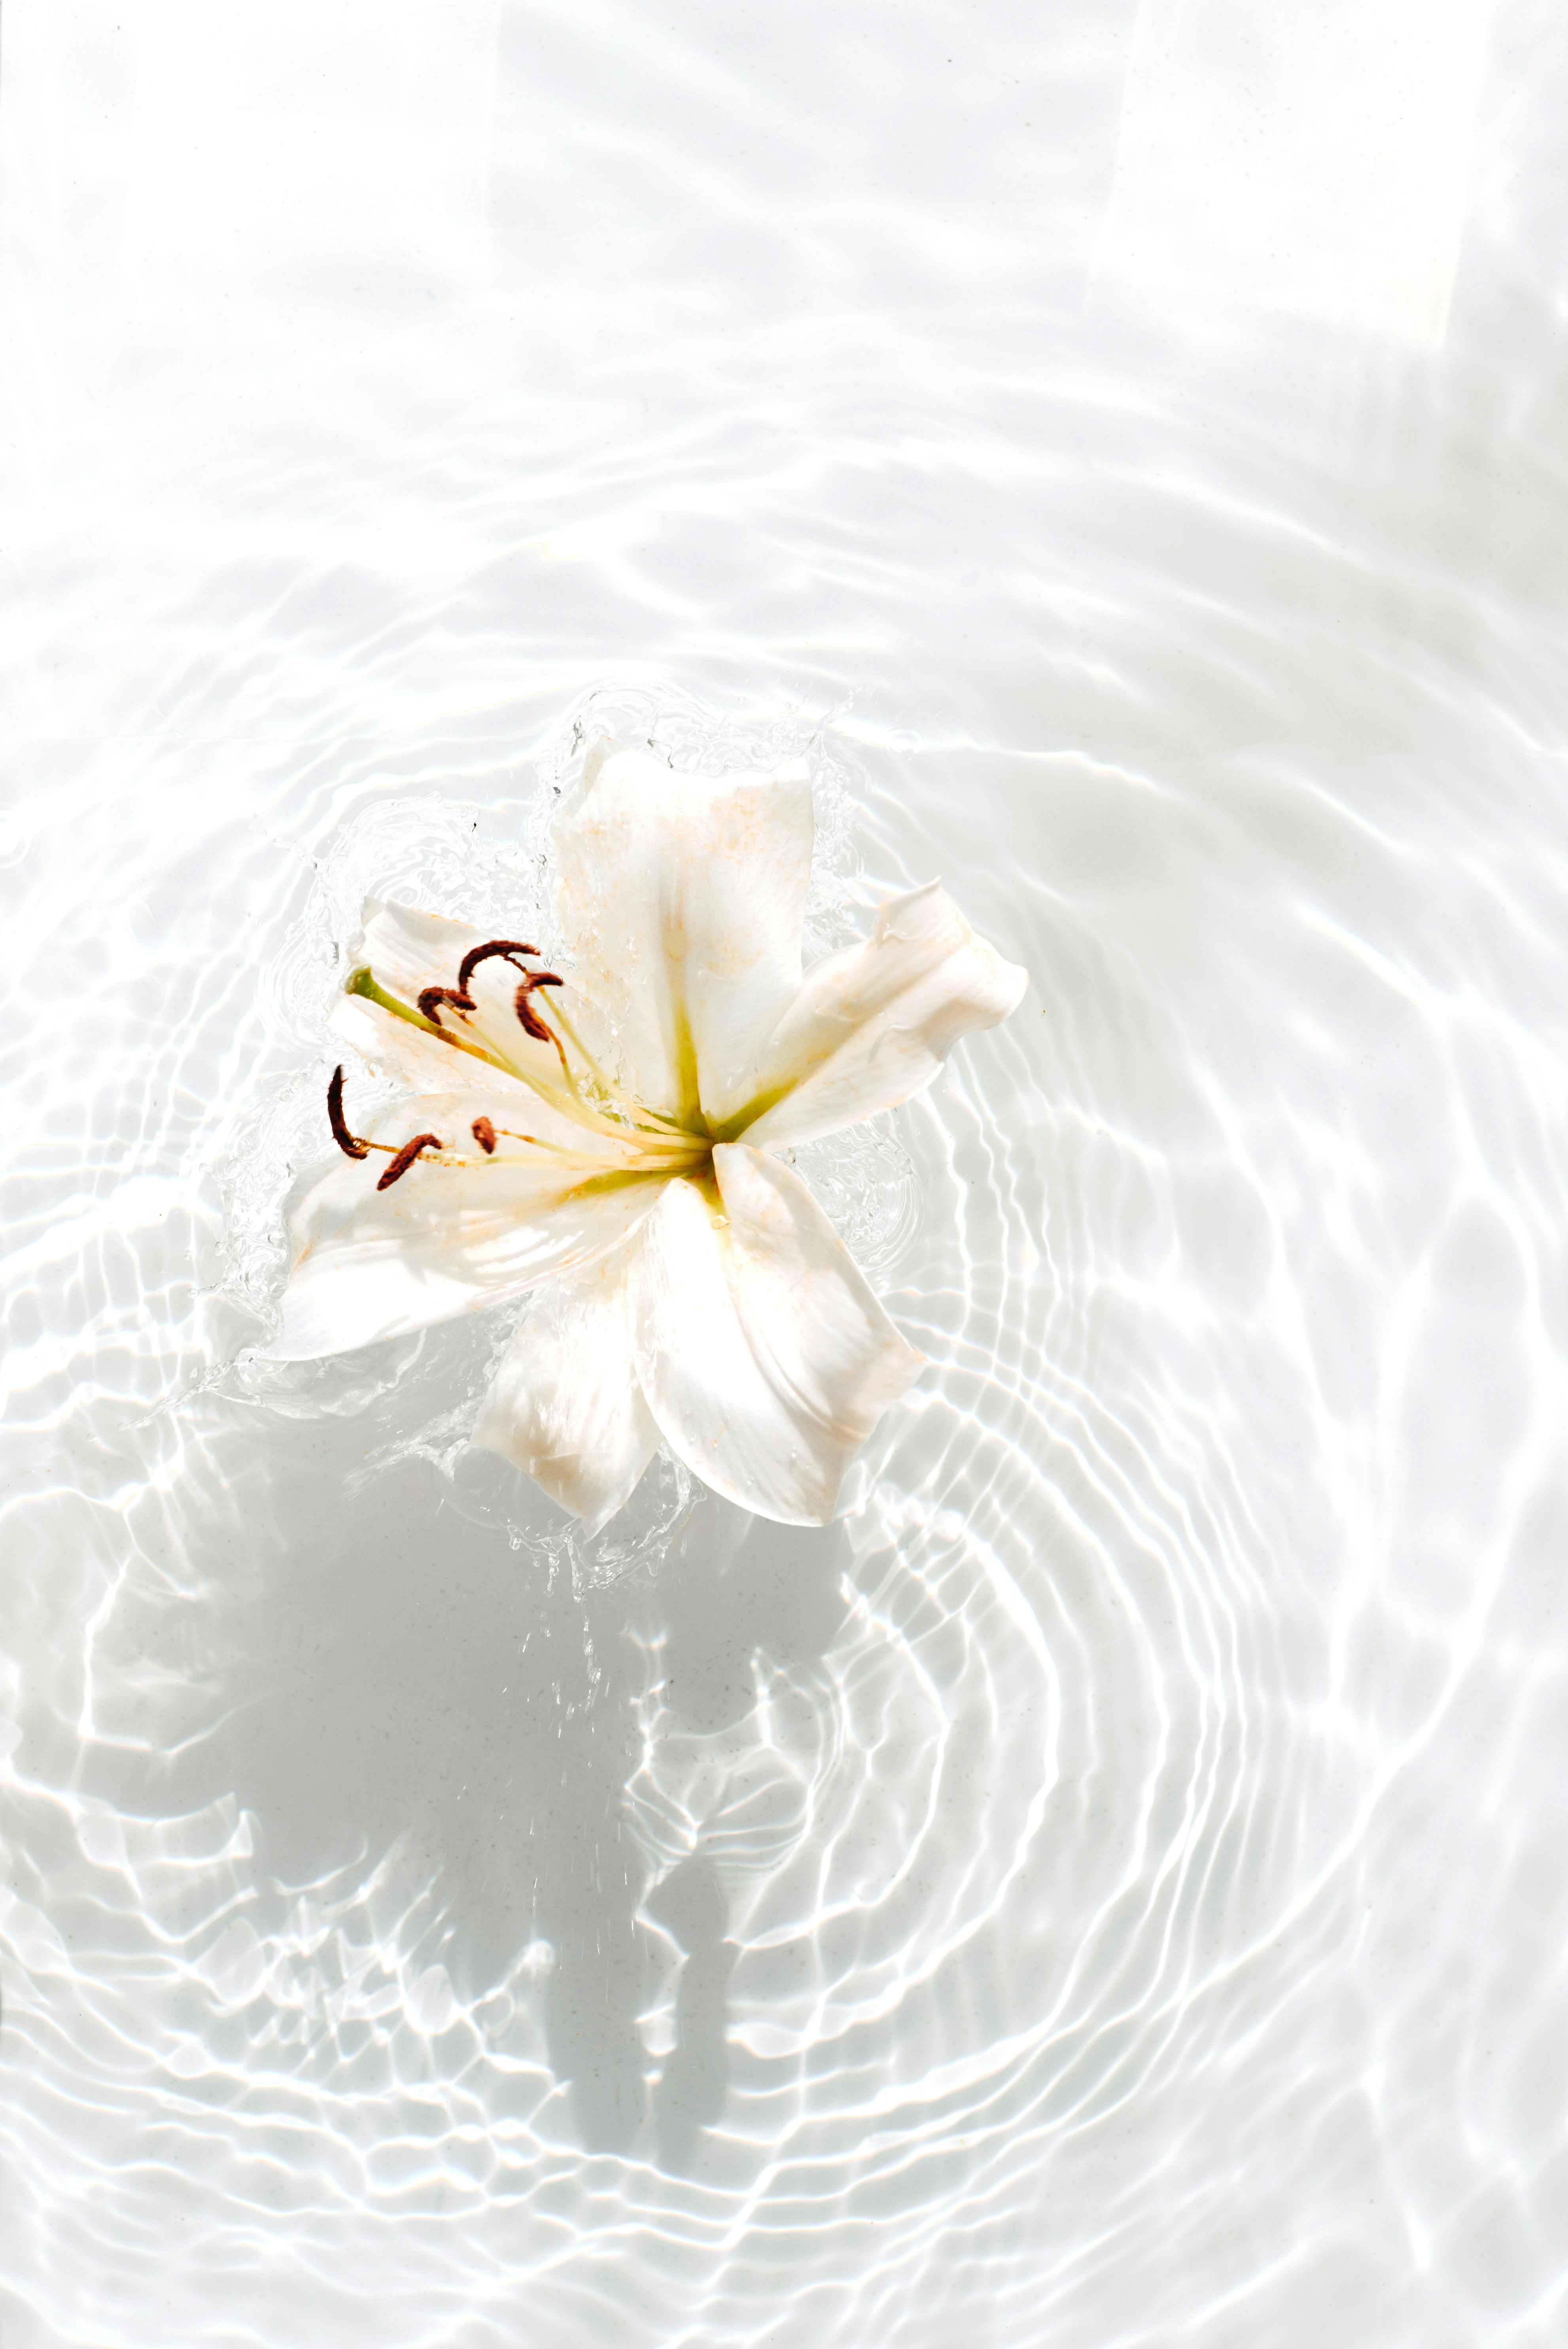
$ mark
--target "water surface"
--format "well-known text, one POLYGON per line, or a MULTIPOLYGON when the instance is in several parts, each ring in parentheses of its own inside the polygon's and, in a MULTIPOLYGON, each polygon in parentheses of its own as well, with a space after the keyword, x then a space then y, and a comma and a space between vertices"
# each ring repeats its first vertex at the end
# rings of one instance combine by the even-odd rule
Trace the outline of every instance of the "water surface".
POLYGON ((1082 2344, 1491 2349, 1560 2339, 1568 2195, 1563 1993, 1564 1087, 1563 282, 1554 222, 1567 58, 1541 10, 1500 7, 1472 88, 1449 274, 1379 310, 1308 208, 1275 292, 1194 247, 1181 295, 1112 266, 1133 11, 830 12, 278 8, 219 39, 202 11, 11 8, 1 102, 14 349, 0 878, 6 906, 4 1529, 7 2343, 342 2344, 1082 2344), (932 1371, 879 1433, 833 1528, 772 1527, 655 1472, 629 1524, 588 1546, 460 1439, 505 1315, 314 1368, 259 1369, 287 1168, 318 1147, 332 955, 372 886, 498 920, 540 904, 543 808, 580 721, 649 735, 680 761, 803 745, 828 814, 814 942, 851 936, 882 892, 939 874, 1032 988, 921 1103, 802 1163, 932 1371))

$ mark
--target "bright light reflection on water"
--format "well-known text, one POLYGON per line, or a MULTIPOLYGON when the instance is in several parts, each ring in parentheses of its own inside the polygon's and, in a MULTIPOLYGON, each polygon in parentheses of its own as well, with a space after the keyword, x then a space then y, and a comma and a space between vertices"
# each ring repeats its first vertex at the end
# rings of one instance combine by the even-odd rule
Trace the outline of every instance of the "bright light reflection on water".
POLYGON ((1564 1709, 1565 964, 1563 347, 1556 155, 1568 56, 1539 5, 1443 6, 1386 149, 1374 135, 1414 18, 1389 0, 1243 86, 1208 7, 986 12, 520 11, 487 0, 254 10, 220 39, 208 9, 8 8, 0 114, 13 319, 1 872, 6 946, 0 1646, 5 1695, 2 2309, 9 2344, 861 2349, 860 2344, 1548 2349, 1562 2338, 1568 2197, 1564 1709), (318 1146, 331 959, 369 886, 498 920, 540 904, 545 802, 579 718, 642 730, 680 760, 805 745, 827 816, 815 943, 848 936, 882 890, 937 875, 1033 986, 923 1102, 801 1162, 933 1371, 874 1439, 841 1524, 810 1533, 750 1521, 665 1466, 595 1544, 462 1438, 505 1314, 318 1366, 259 1365, 287 1169, 318 1146), (1221 128, 1212 170, 1171 135, 1210 96, 1221 128), (1362 242, 1346 185, 1380 191, 1362 242))

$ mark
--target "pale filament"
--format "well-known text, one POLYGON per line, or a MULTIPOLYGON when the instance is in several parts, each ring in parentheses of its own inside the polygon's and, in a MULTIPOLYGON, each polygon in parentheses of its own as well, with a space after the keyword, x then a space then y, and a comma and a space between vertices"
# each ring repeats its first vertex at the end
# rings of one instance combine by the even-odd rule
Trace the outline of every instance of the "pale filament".
MULTIPOLYGON (((367 965, 352 975, 346 990, 374 1002, 416 1028, 521 1081, 556 1112, 587 1131, 623 1143, 627 1141, 629 1119, 614 1120, 594 1110, 582 1098, 558 1040, 554 1040, 570 1091, 566 1093, 542 1081, 537 1072, 521 1066, 500 1051, 445 1028, 383 988, 367 965)), ((697 1137, 686 1137, 679 1127, 666 1136, 634 1124, 640 1152, 685 1154, 697 1137)), ((613 1095, 624 1108, 628 1106, 620 1095, 613 1095)))

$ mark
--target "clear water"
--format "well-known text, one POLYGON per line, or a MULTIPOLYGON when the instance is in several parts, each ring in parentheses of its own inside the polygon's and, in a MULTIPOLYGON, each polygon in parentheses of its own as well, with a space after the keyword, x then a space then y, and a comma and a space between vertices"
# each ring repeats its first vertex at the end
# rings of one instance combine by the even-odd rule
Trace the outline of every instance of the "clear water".
POLYGON ((834 10, 285 0, 263 11, 15 0, 0 49, 6 285, 4 1186, 5 2165, 0 2289, 6 2346, 671 2344, 1441 2349, 1561 2341, 1568 2247, 1563 1561, 1568 1021, 1563 23, 1539 4, 1423 13, 1445 73, 1384 88, 1415 16, 1377 0, 1385 49, 1296 61, 1256 94, 1223 43, 1194 62, 1160 5, 834 10), (878 1437, 841 1526, 807 1535, 751 1522, 658 1471, 630 1525, 585 1547, 459 1441, 499 1322, 289 1372, 246 1364, 278 1267, 272 1215, 319 1106, 331 949, 368 884, 498 913, 537 895, 541 792, 583 712, 614 713, 688 754, 805 741, 836 813, 816 916, 828 939, 888 885, 938 874, 1034 986, 929 1097, 810 1172, 934 1372, 878 1437), (1159 141, 1206 88, 1230 108, 1224 139, 1159 141), (1421 204, 1330 202, 1406 170, 1421 204))

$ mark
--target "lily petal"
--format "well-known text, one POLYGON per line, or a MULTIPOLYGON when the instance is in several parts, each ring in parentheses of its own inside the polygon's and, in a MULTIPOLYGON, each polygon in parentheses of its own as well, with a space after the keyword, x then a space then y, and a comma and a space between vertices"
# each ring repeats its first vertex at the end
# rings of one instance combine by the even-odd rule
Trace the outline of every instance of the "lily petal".
POLYGON ((575 1158, 499 1138, 495 1155, 483 1157, 470 1130, 480 1095, 434 1095, 391 1105, 358 1130, 366 1138, 399 1143, 426 1130, 477 1162, 459 1165, 420 1156, 384 1192, 377 1182, 390 1162, 381 1152, 360 1163, 340 1157, 297 1185, 286 1216, 295 1260, 283 1299, 283 1330, 266 1351, 275 1360, 312 1359, 410 1330, 522 1292, 548 1276, 589 1262, 618 1245, 655 1206, 661 1179, 611 1159, 575 1158))
POLYGON ((747 1146, 716 1147, 712 1184, 685 1178, 670 1183, 637 1237, 634 1343, 643 1392, 670 1447, 709 1485, 758 1514, 786 1523, 822 1525, 830 1519, 847 1460, 923 1368, 923 1357, 897 1331, 805 1185, 784 1165, 747 1146))
POLYGON ((799 940, 814 835, 810 778, 802 761, 714 779, 675 771, 645 751, 612 747, 590 769, 589 790, 573 815, 557 820, 557 917, 577 968, 563 1011, 575 1021, 583 991, 596 1008, 593 1050, 618 1061, 622 1080, 641 1102, 695 1125, 699 1109, 720 1123, 752 1094, 751 1062, 800 983, 799 940))
POLYGON ((660 1431, 643 1397, 634 1369, 631 1340, 629 1273, 634 1240, 579 1272, 566 1274, 546 1285, 502 1361, 469 1440, 511 1459, 536 1480, 552 1498, 583 1519, 585 1534, 596 1534, 631 1495, 660 1442, 660 1431))
POLYGON ((975 933, 938 882, 883 903, 872 937, 813 966, 759 1057, 747 1110, 731 1123, 731 1133, 755 1146, 774 1149, 799 1144, 842 1129, 906 1100, 932 1081, 952 1045, 965 1034, 997 1024, 1015 1009, 1027 983, 1027 971, 1005 960, 975 933))

